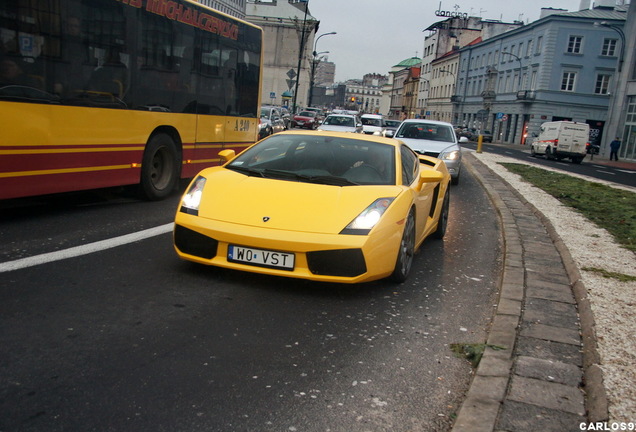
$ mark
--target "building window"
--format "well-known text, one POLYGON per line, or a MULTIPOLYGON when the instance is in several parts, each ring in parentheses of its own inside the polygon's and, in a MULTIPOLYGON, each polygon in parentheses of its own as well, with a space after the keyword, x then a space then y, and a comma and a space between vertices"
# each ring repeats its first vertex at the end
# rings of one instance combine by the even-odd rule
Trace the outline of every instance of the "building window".
POLYGON ((607 74, 598 74, 597 76, 595 88, 595 94, 600 94, 604 95, 608 94, 609 90, 609 85, 611 77, 611 75, 607 74))
POLYGON ((526 53, 526 57, 530 56, 532 53, 533 44, 533 40, 531 39, 528 41, 526 53))
POLYGON ((535 54, 541 54, 542 48, 543 36, 539 36, 537 39, 535 54))
POLYGON ((616 56, 617 39, 615 39, 605 38, 603 44, 601 55, 606 56, 616 56))
POLYGON ((569 53, 581 53, 581 48, 583 36, 570 36, 568 44, 567 51, 569 53))
POLYGON ((561 90, 564 91, 573 91, 576 77, 576 72, 564 72, 562 78, 561 90))

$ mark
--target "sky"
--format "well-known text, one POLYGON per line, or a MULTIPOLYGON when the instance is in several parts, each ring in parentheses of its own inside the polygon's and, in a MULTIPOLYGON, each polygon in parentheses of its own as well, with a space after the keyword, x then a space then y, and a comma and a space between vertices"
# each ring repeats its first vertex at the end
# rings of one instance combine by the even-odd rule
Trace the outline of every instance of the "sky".
POLYGON ((330 51, 326 55, 328 60, 336 64, 336 83, 350 79, 360 79, 367 73, 387 74, 393 66, 408 58, 422 55, 424 39, 428 32, 422 31, 432 24, 445 18, 436 15, 436 10, 458 12, 489 19, 510 22, 517 20, 528 22, 538 20, 543 7, 565 9, 572 11, 578 11, 582 0, 442 0, 440 9, 440 0, 309 0, 309 13, 321 22, 316 36, 337 31, 337 35, 327 35, 319 39, 316 45, 317 52, 330 51))

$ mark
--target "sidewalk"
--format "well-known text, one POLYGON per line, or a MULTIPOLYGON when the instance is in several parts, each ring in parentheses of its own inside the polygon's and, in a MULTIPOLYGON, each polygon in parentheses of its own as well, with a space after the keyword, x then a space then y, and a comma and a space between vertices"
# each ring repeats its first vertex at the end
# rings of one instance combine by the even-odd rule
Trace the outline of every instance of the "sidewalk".
MULTIPOLYGON (((499 303, 487 341, 488 345, 453 428, 453 432, 480 432, 507 431, 524 432, 549 431, 559 432, 580 430, 580 423, 603 421, 608 420, 608 405, 599 367, 593 328, 593 317, 575 263, 549 222, 513 188, 470 153, 466 153, 464 164, 483 185, 500 215, 505 246, 504 264, 499 303)), ((616 164, 596 156, 593 163, 616 164)))

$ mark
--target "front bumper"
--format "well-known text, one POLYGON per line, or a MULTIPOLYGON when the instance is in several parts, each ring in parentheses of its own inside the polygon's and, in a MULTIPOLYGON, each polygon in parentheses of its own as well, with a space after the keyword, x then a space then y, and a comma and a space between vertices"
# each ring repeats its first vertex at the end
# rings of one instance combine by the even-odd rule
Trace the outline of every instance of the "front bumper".
POLYGON ((348 235, 285 231, 254 227, 239 226, 231 223, 210 220, 178 212, 175 222, 174 244, 177 254, 183 259, 203 264, 257 273, 327 282, 354 283, 364 282, 384 278, 391 274, 395 265, 401 234, 398 230, 367 235, 348 235), (293 270, 256 266, 227 260, 229 244, 253 248, 290 253, 295 254, 295 264, 293 270))

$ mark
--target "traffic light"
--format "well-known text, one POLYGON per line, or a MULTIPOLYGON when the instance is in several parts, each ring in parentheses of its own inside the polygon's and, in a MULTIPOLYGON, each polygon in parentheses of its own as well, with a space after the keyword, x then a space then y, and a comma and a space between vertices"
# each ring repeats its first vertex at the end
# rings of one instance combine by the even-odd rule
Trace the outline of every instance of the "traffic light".
POLYGON ((351 102, 355 102, 355 97, 352 96, 350 100, 351 102))

